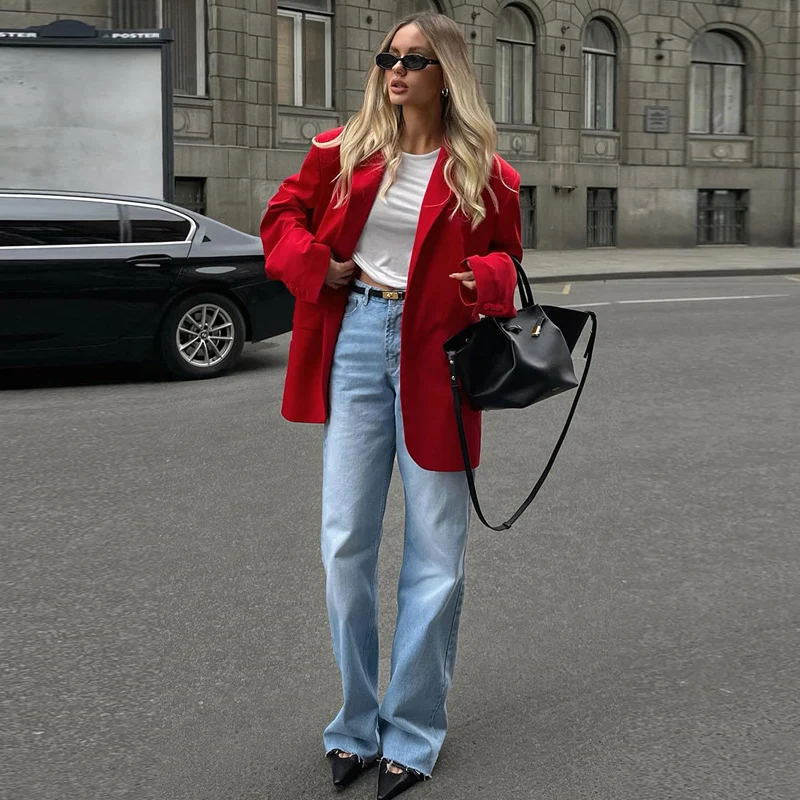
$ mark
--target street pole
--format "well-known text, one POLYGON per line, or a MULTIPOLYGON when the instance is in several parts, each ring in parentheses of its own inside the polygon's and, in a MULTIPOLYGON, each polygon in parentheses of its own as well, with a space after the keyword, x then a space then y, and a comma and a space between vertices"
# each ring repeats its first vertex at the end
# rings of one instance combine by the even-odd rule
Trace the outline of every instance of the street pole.
POLYGON ((800 0, 792 0, 791 11, 793 22, 793 35, 795 71, 794 76, 794 107, 793 138, 793 165, 792 176, 793 198, 793 228, 792 245, 800 248, 800 0))

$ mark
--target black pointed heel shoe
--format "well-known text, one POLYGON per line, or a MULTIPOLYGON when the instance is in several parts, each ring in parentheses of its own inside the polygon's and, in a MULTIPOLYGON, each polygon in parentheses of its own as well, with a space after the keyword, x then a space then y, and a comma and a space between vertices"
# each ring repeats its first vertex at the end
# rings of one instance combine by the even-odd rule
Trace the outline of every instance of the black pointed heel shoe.
POLYGON ((356 754, 344 758, 339 756, 341 749, 334 749, 327 754, 331 764, 333 783, 336 788, 340 790, 343 789, 350 784, 364 772, 379 764, 379 759, 376 757, 368 761, 363 760, 356 754))
POLYGON ((386 759, 382 759, 380 765, 377 796, 377 800, 389 800, 396 797, 417 783, 429 778, 422 773, 386 759), (402 768, 402 773, 393 773, 388 770, 388 764, 402 768))

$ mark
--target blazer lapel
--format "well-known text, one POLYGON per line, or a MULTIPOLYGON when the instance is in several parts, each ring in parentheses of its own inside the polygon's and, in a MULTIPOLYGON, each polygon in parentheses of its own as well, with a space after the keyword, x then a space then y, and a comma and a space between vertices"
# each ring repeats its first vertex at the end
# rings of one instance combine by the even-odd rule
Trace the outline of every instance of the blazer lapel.
POLYGON ((434 167, 422 204, 414 243, 409 266, 409 282, 425 240, 439 216, 448 205, 448 201, 451 195, 451 191, 444 178, 444 164, 448 155, 443 145, 440 151, 439 156, 434 167))
POLYGON ((343 260, 350 259, 360 237, 378 192, 385 169, 383 155, 377 154, 356 167, 353 173, 351 193, 341 218, 341 222, 336 240, 336 255, 343 260))

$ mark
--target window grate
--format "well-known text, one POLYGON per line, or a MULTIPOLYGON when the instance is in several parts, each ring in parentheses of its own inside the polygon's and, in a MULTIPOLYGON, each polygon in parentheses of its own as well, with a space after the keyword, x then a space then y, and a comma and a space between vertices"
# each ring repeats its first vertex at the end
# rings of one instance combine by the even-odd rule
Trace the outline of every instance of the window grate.
POLYGON ((749 199, 747 190, 713 190, 705 189, 698 192, 697 242, 702 245, 748 244, 748 223, 749 199))
POLYGON ((617 190, 609 188, 588 188, 587 193, 587 247, 615 247, 617 243, 617 190))
POLYGON ((523 249, 534 249, 536 246, 536 186, 521 186, 519 190, 520 194, 521 222, 521 231, 522 245, 523 249))
POLYGON ((203 215, 206 214, 206 178, 175 178, 175 195, 174 204, 203 215))

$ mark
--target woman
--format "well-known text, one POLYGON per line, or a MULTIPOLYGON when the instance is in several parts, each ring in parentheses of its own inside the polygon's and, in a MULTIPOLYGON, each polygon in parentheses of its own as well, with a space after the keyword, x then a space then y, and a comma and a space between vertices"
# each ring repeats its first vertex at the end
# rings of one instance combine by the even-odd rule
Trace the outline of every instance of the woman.
MULTIPOLYGON (((344 705, 322 735, 336 786, 342 788, 380 760, 378 799, 387 800, 431 775, 447 730, 446 697, 451 684, 464 588, 464 565, 470 501, 457 434, 443 341, 483 315, 512 316, 516 277, 510 254, 521 258, 518 174, 495 153, 496 132, 458 26, 447 17, 425 12, 404 19, 385 36, 368 77, 362 109, 342 128, 317 136, 300 172, 285 181, 269 204, 261 228, 268 276, 283 281, 297 298, 282 415, 293 421, 324 423, 321 545, 333 648, 342 679, 344 705), (396 455, 405 491, 405 533, 389 684, 382 702, 378 701, 377 564, 386 496, 396 455)), ((480 414, 465 405, 463 410, 470 448, 477 466, 480 440, 480 414)))

